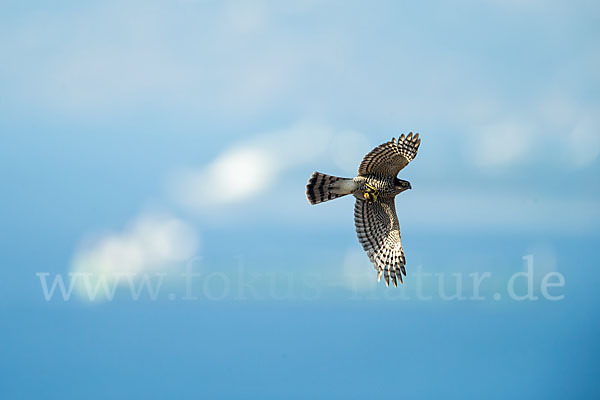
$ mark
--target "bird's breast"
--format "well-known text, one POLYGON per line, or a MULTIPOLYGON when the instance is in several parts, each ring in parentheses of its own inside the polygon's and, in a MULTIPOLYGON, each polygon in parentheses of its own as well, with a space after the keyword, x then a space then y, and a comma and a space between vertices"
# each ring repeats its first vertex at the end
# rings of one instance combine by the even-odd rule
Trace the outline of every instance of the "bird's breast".
POLYGON ((369 185, 379 191, 383 195, 388 195, 394 193, 394 182, 393 178, 389 178, 374 176, 366 176, 361 179, 358 185, 358 190, 362 192, 369 190, 369 185))

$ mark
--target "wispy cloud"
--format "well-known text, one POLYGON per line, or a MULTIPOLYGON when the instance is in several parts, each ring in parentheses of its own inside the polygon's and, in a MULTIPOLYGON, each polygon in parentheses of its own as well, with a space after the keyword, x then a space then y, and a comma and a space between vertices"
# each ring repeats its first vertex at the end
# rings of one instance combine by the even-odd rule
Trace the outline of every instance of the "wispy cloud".
POLYGON ((241 143, 237 143, 225 150, 207 165, 191 167, 174 172, 170 177, 167 184, 170 197, 177 203, 193 213, 210 214, 220 209, 246 202, 264 193, 269 193, 265 197, 278 197, 278 186, 273 186, 272 191, 269 186, 281 183, 282 176, 294 168, 300 166, 311 166, 316 169, 316 160, 328 160, 344 170, 355 169, 366 147, 367 140, 361 133, 337 131, 326 125, 314 123, 300 122, 286 129, 255 135, 241 143))
POLYGON ((600 153, 600 120, 596 108, 579 105, 567 98, 547 98, 519 113, 519 117, 501 116, 489 119, 486 124, 478 124, 470 127, 471 134, 466 136, 467 144, 465 158, 471 160, 474 165, 489 170, 495 170, 499 173, 507 173, 528 164, 545 165, 549 168, 571 168, 578 169, 587 167, 596 162, 600 153))
MULTIPOLYGON (((123 231, 103 234, 95 238, 86 240, 76 252, 72 258, 71 273, 91 274, 95 280, 114 281, 118 275, 137 274, 169 270, 173 265, 188 260, 196 251, 198 247, 198 236, 193 226, 186 222, 170 215, 151 213, 144 213, 129 222, 123 231)), ((126 283, 123 279, 118 283, 126 283)))
POLYGON ((491 168, 517 164, 528 156, 534 141, 533 139, 536 133, 533 127, 524 122, 502 121, 484 127, 473 136, 474 147, 472 151, 473 159, 478 166, 487 167, 491 168))
MULTIPOLYGON (((168 193, 173 202, 191 214, 202 217, 203 223, 209 225, 216 220, 220 225, 228 220, 237 224, 254 223, 258 215, 263 223, 284 222, 299 225, 310 224, 316 214, 320 221, 333 225, 345 224, 351 215, 350 209, 344 211, 341 205, 336 208, 328 205, 309 207, 304 196, 304 184, 313 170, 350 177, 355 175, 357 165, 370 148, 369 141, 362 133, 341 131, 324 124, 298 123, 282 130, 253 135, 242 143, 237 143, 224 150, 207 164, 173 172, 167 180, 168 193)), ((600 222, 600 211, 595 203, 584 196, 528 192, 524 194, 521 187, 502 179, 502 173, 517 171, 527 163, 540 163, 540 158, 548 154, 548 149, 555 148, 553 163, 558 159, 566 160, 577 152, 572 167, 593 161, 598 155, 595 149, 595 131, 585 124, 576 135, 555 130, 548 134, 541 132, 539 128, 526 122, 508 120, 481 130, 482 134, 473 136, 467 159, 472 160, 478 168, 495 171, 499 174, 486 179, 497 180, 496 189, 482 191, 477 182, 466 182, 458 186, 449 186, 438 180, 428 181, 425 173, 420 182, 415 182, 416 191, 403 195, 398 204, 400 218, 423 229, 444 230, 507 231, 515 229, 532 232, 541 232, 559 225, 565 234, 589 231, 600 222)), ((409 168, 427 168, 421 154, 409 168)), ((427 154, 428 158, 443 157, 445 163, 451 164, 447 154, 427 154)), ((425 136, 422 148, 425 152, 432 139, 425 136)))
MULTIPOLYGON (((583 99, 580 74, 591 76, 598 63, 596 47, 584 43, 575 50, 561 42, 551 55, 566 60, 548 65, 544 70, 556 94, 534 84, 540 68, 535 58, 526 57, 513 61, 520 75, 498 70, 498 56, 492 47, 470 49, 459 36, 471 33, 464 25, 449 40, 450 50, 441 48, 429 35, 444 34, 448 26, 442 25, 425 35, 413 35, 419 29, 407 15, 399 15, 392 28, 388 19, 374 13, 391 32, 385 40, 360 24, 352 24, 354 16, 348 9, 337 10, 344 15, 328 24, 317 23, 335 4, 302 1, 302 6, 267 2, 231 2, 220 3, 186 2, 170 7, 151 2, 104 2, 55 13, 31 13, 19 23, 14 22, 4 28, 0 44, 11 62, 3 65, 4 87, 15 89, 16 100, 72 115, 108 115, 151 105, 176 115, 200 118, 213 115, 242 118, 267 110, 270 116, 283 110, 295 116, 327 119, 332 115, 354 115, 384 126, 418 126, 464 133, 457 146, 475 148, 474 165, 493 168, 520 163, 530 158, 550 135, 548 148, 559 147, 567 160, 573 155, 584 161, 566 164, 583 167, 596 160, 598 121, 591 117, 598 112, 583 99), (559 137, 571 133, 591 140, 591 145, 581 150, 559 137), (518 134, 521 144, 509 147, 496 146, 499 140, 512 141, 518 134), (282 21, 293 21, 300 16, 314 29, 282 21), (560 129, 551 123, 561 114, 565 123, 560 129), (552 105, 546 101, 551 96, 561 100, 552 105)), ((541 29, 547 29, 553 38, 571 38, 577 34, 569 25, 574 18, 563 5, 554 1, 549 14, 539 15, 541 29), (560 26, 567 31, 557 33, 555 26, 560 26)), ((516 9, 511 18, 546 5, 535 0, 527 2, 528 6, 521 10, 522 1, 492 0, 486 7, 516 9)), ((521 47, 524 40, 516 32, 506 39, 490 31, 492 43, 507 41, 521 47)), ((548 46, 537 49, 545 57, 550 56, 548 46)), ((492 26, 501 22, 491 18, 492 26)), ((366 12, 377 13, 376 7, 366 12)))
POLYGON ((315 55, 328 53, 307 44, 301 35, 296 35, 293 47, 272 31, 271 14, 290 13, 287 7, 269 7, 266 2, 185 3, 170 7, 150 2, 121 3, 109 1, 54 13, 32 12, 20 23, 13 22, 3 29, 4 38, 0 38, 0 48, 12 62, 4 65, 0 83, 14 90, 18 100, 70 115, 108 115, 143 105, 156 105, 181 111, 244 115, 270 105, 291 87, 298 84, 298 74, 315 55), (263 35, 271 35, 270 46, 263 46, 263 35))
MULTIPOLYGON (((600 126, 597 98, 587 95, 599 60, 595 45, 581 39, 587 32, 570 28, 578 19, 574 13, 561 17, 565 5, 538 16, 539 2, 493 1, 487 7, 512 10, 501 18, 489 17, 486 7, 452 18, 431 16, 430 25, 415 26, 420 9, 370 8, 362 16, 349 8, 331 3, 230 2, 226 3, 182 2, 168 6, 158 2, 106 2, 49 12, 31 12, 1 27, 0 48, 8 61, 1 66, 0 87, 7 102, 76 116, 104 115, 135 110, 164 112, 163 121, 191 116, 201 131, 210 132, 204 120, 207 116, 233 117, 241 125, 263 110, 243 139, 232 143, 222 138, 204 136, 192 145, 215 140, 222 149, 209 160, 172 172, 166 184, 169 201, 192 220, 200 214, 207 228, 211 217, 259 215, 261 221, 311 225, 315 218, 335 224, 351 221, 351 207, 324 205, 310 209, 304 197, 304 185, 313 169, 352 177, 366 151, 408 128, 419 129, 424 140, 420 156, 412 167, 439 180, 445 166, 471 175, 492 171, 504 177, 526 166, 583 169, 596 165, 600 152, 600 126), (538 37, 520 25, 509 35, 500 28, 521 12, 536 16, 541 36, 557 45, 536 47, 538 37), (502 66, 504 49, 517 47, 536 54, 514 59, 511 65, 502 66), (329 121, 325 123, 298 122, 275 132, 261 128, 285 121, 329 121), (472 40, 475 31, 491 24, 485 41, 472 40), (343 125, 371 131, 372 136, 339 128, 343 125), (362 20, 381 20, 376 30, 362 20), (540 60, 557 60, 540 69, 540 60), (548 83, 535 80, 541 71, 548 83), (466 17, 480 25, 463 24, 466 17)), ((597 204, 583 196, 550 195, 536 200, 523 197, 509 186, 496 193, 484 193, 476 179, 446 190, 422 179, 414 192, 398 201, 400 218, 428 229, 470 229, 474 231, 500 229, 545 230, 555 225, 573 233, 596 225, 599 219, 597 204)), ((138 272, 169 265, 190 256, 198 244, 194 227, 178 217, 142 213, 121 232, 106 234, 75 252, 73 271, 138 272)), ((346 268, 353 268, 352 256, 347 256, 346 268)))

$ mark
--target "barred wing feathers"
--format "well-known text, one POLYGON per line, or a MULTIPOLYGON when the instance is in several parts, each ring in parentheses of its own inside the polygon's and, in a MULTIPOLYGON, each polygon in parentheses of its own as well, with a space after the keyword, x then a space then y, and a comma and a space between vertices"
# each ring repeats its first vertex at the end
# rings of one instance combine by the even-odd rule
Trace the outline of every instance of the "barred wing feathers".
POLYGON ((402 248, 399 224, 395 209, 394 198, 381 201, 370 202, 360 199, 356 200, 354 212, 355 224, 359 241, 369 257, 378 273, 378 282, 383 275, 387 286, 391 277, 393 284, 397 287, 397 279, 402 283, 402 275, 406 276, 405 265, 405 256, 402 248))
POLYGON ((369 174, 373 174, 381 176, 396 177, 399 171, 415 158, 421 141, 418 133, 414 135, 411 131, 406 137, 403 133, 397 140, 394 138, 390 141, 379 146, 374 149, 366 155, 359 166, 358 175, 363 176, 369 174))

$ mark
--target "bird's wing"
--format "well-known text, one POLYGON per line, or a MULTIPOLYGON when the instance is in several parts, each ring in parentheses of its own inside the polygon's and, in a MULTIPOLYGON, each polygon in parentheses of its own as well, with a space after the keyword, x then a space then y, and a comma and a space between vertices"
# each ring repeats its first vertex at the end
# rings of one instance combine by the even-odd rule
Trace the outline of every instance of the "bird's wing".
POLYGON ((394 198, 381 201, 369 202, 358 198, 355 203, 354 216, 356 229, 359 240, 378 273, 378 282, 383 274, 387 286, 391 276, 393 284, 397 286, 397 277, 402 284, 402 273, 406 277, 405 264, 405 256, 402 248, 399 224, 395 209, 394 198))
POLYGON ((396 177, 399 171, 415 158, 421 141, 418 133, 413 136, 412 132, 405 136, 403 133, 397 140, 394 138, 390 141, 375 148, 364 157, 359 167, 358 175, 376 174, 382 176, 396 177))

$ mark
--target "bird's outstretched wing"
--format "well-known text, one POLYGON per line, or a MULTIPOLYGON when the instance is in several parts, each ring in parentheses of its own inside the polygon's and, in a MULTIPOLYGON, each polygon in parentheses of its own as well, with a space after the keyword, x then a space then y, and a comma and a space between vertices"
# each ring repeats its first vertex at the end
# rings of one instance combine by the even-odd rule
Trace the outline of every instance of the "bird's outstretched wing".
POLYGON ((394 198, 370 202, 360 199, 356 200, 354 212, 355 223, 358 239, 369 257, 378 273, 378 282, 384 275, 386 285, 389 285, 389 278, 397 287, 397 278, 402 283, 402 273, 406 277, 405 264, 405 256, 402 248, 399 224, 395 209, 394 198))
POLYGON ((359 166, 358 175, 363 176, 369 174, 376 174, 382 176, 396 177, 399 171, 415 158, 421 141, 418 133, 413 136, 412 132, 405 136, 403 133, 398 139, 392 138, 392 140, 377 147, 366 155, 359 166))

